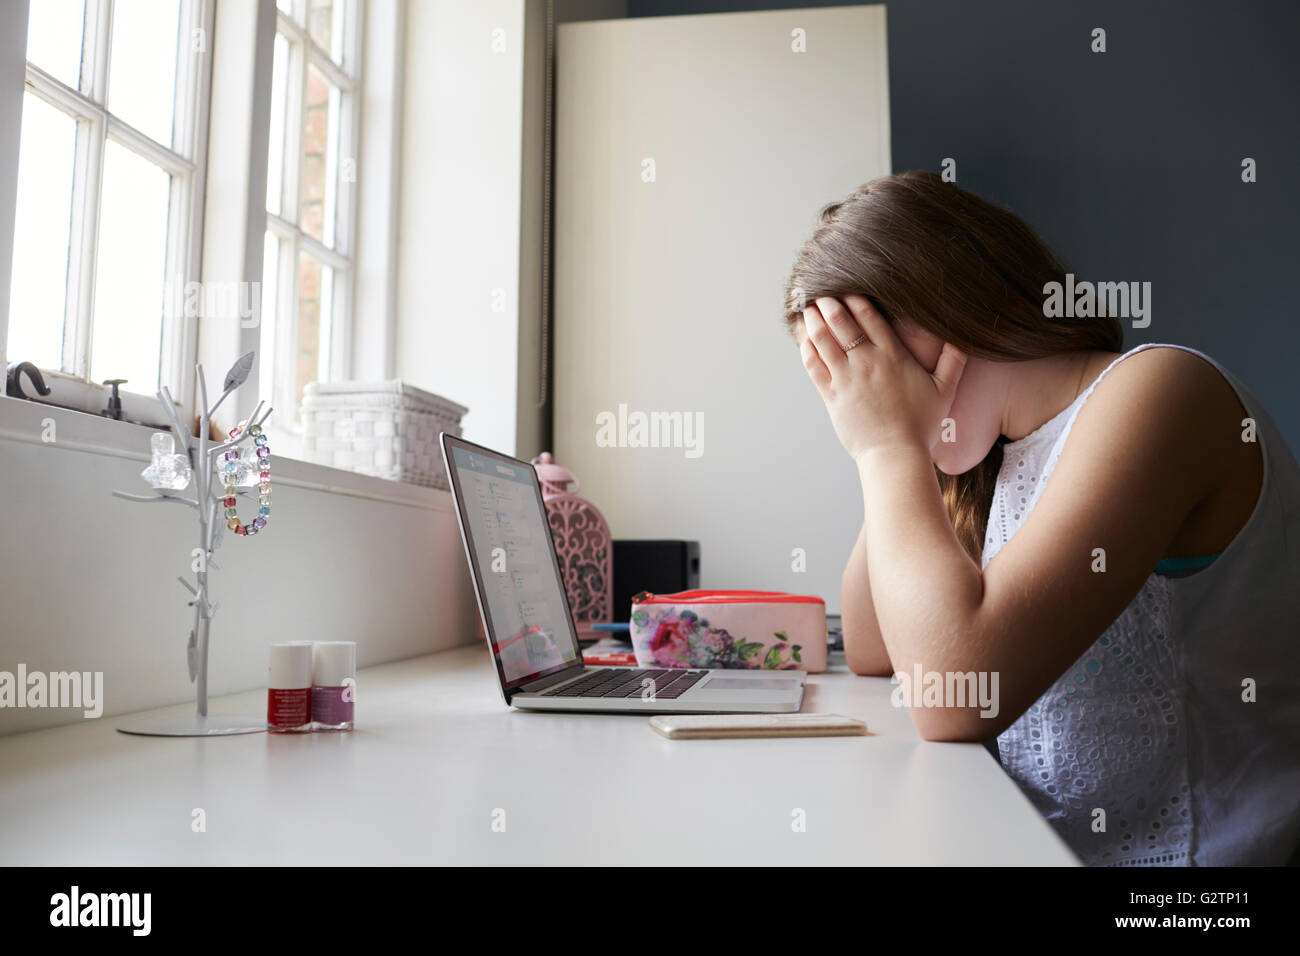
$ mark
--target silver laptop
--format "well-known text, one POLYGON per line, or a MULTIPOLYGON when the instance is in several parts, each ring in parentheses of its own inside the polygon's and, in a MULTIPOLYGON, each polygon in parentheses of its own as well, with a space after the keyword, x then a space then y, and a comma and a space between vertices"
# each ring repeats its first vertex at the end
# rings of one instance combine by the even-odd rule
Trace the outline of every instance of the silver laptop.
POLYGON ((798 671, 585 667, 566 595, 536 473, 533 465, 443 433, 441 445, 482 619, 506 703, 521 709, 618 713, 774 713, 799 711, 807 673, 798 671))

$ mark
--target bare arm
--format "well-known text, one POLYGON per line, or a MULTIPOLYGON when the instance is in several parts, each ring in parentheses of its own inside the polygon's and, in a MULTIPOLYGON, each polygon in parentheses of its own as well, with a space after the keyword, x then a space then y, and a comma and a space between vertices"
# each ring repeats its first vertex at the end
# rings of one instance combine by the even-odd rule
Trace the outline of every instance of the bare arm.
POLYGON ((867 560, 866 528, 864 524, 849 558, 842 578, 841 597, 841 612, 846 662, 853 672, 860 675, 881 676, 892 674, 894 670, 881 635, 871 594, 867 560))

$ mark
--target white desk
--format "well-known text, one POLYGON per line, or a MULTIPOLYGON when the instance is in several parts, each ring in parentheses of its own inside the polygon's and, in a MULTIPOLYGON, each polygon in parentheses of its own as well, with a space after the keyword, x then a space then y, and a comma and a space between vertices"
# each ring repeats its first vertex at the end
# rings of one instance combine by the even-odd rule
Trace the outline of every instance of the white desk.
MULTIPOLYGON (((980 745, 923 743, 903 710, 891 707, 887 680, 852 677, 842 666, 810 679, 803 710, 842 713, 865 720, 873 736, 823 739, 668 741, 649 730, 646 717, 523 713, 503 706, 484 647, 474 646, 362 671, 358 676, 358 729, 351 734, 255 735, 221 738, 158 739, 119 734, 113 717, 0 739, 0 864, 84 865, 193 864, 1077 864, 1075 858, 980 745), (193 809, 206 811, 206 832, 191 831, 193 809), (505 810, 505 833, 491 829, 495 809, 505 810), (793 831, 794 810, 806 813, 806 832, 793 831)), ((265 714, 265 691, 214 700, 212 712, 265 714)))

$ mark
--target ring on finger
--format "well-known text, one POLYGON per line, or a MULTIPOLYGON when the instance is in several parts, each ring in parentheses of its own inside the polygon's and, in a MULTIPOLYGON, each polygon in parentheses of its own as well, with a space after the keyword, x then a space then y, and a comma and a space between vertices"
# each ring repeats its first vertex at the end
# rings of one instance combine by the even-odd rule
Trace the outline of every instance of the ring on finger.
POLYGON ((846 346, 842 346, 842 351, 847 352, 855 348, 867 339, 867 335, 863 334, 846 346))

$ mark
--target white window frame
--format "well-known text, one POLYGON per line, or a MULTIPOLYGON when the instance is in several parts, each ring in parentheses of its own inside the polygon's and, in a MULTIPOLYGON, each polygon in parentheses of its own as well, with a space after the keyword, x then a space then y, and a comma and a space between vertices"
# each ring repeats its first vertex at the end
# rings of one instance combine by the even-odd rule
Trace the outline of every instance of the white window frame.
POLYGON ((266 210, 266 229, 278 242, 278 251, 274 327, 275 345, 272 394, 276 413, 271 422, 276 430, 298 435, 296 382, 299 293, 298 274, 300 254, 305 253, 332 271, 331 313, 320 317, 322 351, 327 360, 318 367, 318 381, 346 379, 351 374, 354 331, 354 292, 356 268, 356 175, 349 177, 336 168, 334 243, 332 248, 304 231, 297 219, 302 206, 302 169, 305 163, 304 132, 307 115, 302 103, 312 66, 340 91, 337 149, 339 160, 351 160, 354 174, 358 160, 362 86, 361 55, 365 19, 362 0, 347 0, 342 9, 342 66, 312 39, 306 21, 307 0, 292 0, 292 15, 277 7, 276 33, 284 35, 289 45, 285 97, 285 137, 279 213, 266 210))
MULTIPOLYGON (((110 389, 90 379, 95 279, 103 158, 110 139, 166 171, 171 178, 164 278, 168 288, 164 294, 159 384, 167 386, 180 406, 193 390, 198 317, 184 315, 183 298, 170 287, 199 279, 210 82, 210 43, 213 21, 213 0, 181 0, 176 71, 172 147, 163 146, 107 110, 111 23, 116 0, 86 0, 80 79, 75 90, 30 61, 25 61, 25 90, 77 122, 61 368, 41 370, 53 392, 46 400, 95 413, 105 408, 110 389), (193 40, 202 37, 202 49, 195 50, 193 40)), ((125 417, 165 423, 163 407, 152 394, 138 391, 140 382, 122 386, 125 417)))

